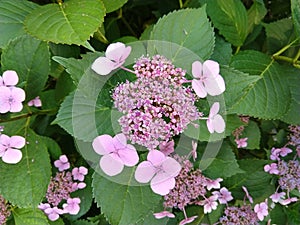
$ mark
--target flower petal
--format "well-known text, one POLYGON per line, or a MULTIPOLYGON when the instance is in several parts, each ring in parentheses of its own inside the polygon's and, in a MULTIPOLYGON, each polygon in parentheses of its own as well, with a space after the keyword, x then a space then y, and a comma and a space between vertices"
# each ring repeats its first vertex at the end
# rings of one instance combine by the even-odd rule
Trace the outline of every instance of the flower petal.
POLYGON ((18 149, 23 148, 25 146, 25 142, 26 142, 24 137, 20 136, 11 136, 10 139, 10 146, 18 149))
POLYGON ((6 163, 11 164, 15 164, 19 162, 22 158, 22 152, 19 150, 11 148, 7 149, 7 150, 2 157, 2 160, 6 163))
POLYGON ((115 65, 116 64, 109 59, 105 57, 98 57, 93 63, 91 67, 95 72, 101 75, 107 75, 113 70, 116 68, 115 65))
POLYGON ((176 177, 179 173, 181 169, 181 165, 173 158, 169 157, 167 157, 165 161, 164 161, 162 165, 163 171, 169 175, 171 176, 169 177, 176 177))
POLYGON ((205 90, 206 90, 209 95, 214 96, 222 94, 225 90, 225 84, 224 80, 222 76, 218 75, 213 79, 208 79, 204 81, 205 90))
POLYGON ((109 176, 114 176, 122 172, 123 168, 124 168, 124 164, 119 160, 118 160, 114 157, 112 157, 112 154, 108 154, 103 156, 102 156, 99 163, 101 168, 105 174, 106 174, 109 176))
POLYGON ((154 166, 160 166, 166 158, 166 156, 161 152, 157 150, 152 150, 148 153, 147 158, 147 160, 150 161, 153 165, 154 166))
POLYGON ((15 101, 21 102, 25 100, 25 91, 23 89, 16 87, 10 87, 11 91, 11 96, 13 97, 15 101))
POLYGON ((221 115, 217 114, 212 121, 212 126, 213 124, 214 130, 218 133, 223 133, 225 130, 225 122, 221 115))
POLYGON ((126 148, 127 144, 127 140, 126 136, 122 133, 121 133, 119 134, 118 134, 114 136, 112 141, 113 141, 114 148, 117 149, 121 149, 126 148))
POLYGON ((220 106, 219 102, 214 102, 216 103, 213 103, 212 107, 210 109, 209 118, 213 118, 216 114, 218 114, 220 107, 220 106))
POLYGON ((11 93, 10 88, 9 88, 5 86, 0 86, 0 113, 6 113, 10 111, 10 105, 9 101, 8 101, 11 95, 11 93))
POLYGON ((155 174, 155 169, 151 162, 147 161, 144 161, 138 165, 135 172, 135 178, 138 182, 142 183, 146 183, 150 181, 155 174))
POLYGON ((214 133, 214 129, 212 121, 212 119, 208 119, 206 122, 208 130, 210 133, 214 133))
POLYGON ((169 175, 165 173, 159 173, 155 175, 151 181, 150 186, 154 193, 158 194, 163 196, 169 193, 171 189, 173 189, 175 186, 175 178, 171 177, 170 179, 170 175, 169 175))
POLYGON ((131 167, 137 164, 139 160, 139 157, 135 148, 131 145, 126 145, 128 146, 124 149, 118 151, 118 154, 121 160, 123 161, 124 165, 131 167))
POLYGON ((192 82, 192 87, 198 97, 203 98, 205 98, 207 96, 207 92, 204 87, 203 84, 203 82, 202 81, 193 79, 192 82))
MULTIPOLYGON (((116 42, 109 45, 106 50, 105 55, 108 59, 115 61, 117 63, 119 63, 121 57, 124 53, 126 55, 128 51, 126 48, 125 44, 124 44, 120 42, 116 42)), ((131 50, 130 48, 129 52, 130 54, 130 50, 131 50)))
POLYGON ((192 68, 192 74, 194 78, 201 78, 202 74, 202 68, 203 70, 202 63, 199 61, 195 61, 194 63, 193 61, 192 68))
POLYGON ((113 143, 113 138, 109 135, 108 135, 104 134, 106 135, 101 135, 95 138, 93 141, 92 145, 95 152, 101 155, 105 155, 115 151, 115 149, 113 143))
POLYGON ((16 72, 12 70, 8 70, 4 72, 2 76, 3 77, 3 81, 6 86, 13 86, 17 84, 19 80, 18 76, 16 72))
POLYGON ((212 60, 206 60, 203 64, 203 75, 206 77, 210 78, 214 78, 219 75, 220 70, 219 65, 218 63, 212 60))

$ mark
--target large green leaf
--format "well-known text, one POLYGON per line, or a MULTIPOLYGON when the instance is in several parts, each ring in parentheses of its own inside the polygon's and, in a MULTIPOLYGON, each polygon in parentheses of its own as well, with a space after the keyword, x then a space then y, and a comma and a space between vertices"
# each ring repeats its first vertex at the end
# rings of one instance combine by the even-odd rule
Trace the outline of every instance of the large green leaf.
POLYGON ((264 4, 264 1, 262 0, 255 0, 250 8, 247 12, 248 18, 248 34, 251 33, 255 25, 261 24, 260 23, 261 21, 267 13, 267 10, 264 4))
POLYGON ((213 54, 212 53, 211 59, 218 62, 219 64, 224 65, 228 65, 231 59, 232 53, 232 48, 231 44, 227 42, 222 38, 218 36, 216 38, 216 42, 213 54))
POLYGON ((106 9, 106 12, 109 13, 114 11, 122 7, 128 0, 102 0, 106 9))
POLYGON ((48 220, 45 215, 41 210, 36 208, 37 209, 21 208, 17 208, 12 211, 13 217, 14 217, 15 225, 23 225, 27 224, 34 225, 49 225, 48 220))
POLYGON ((247 146, 246 149, 260 149, 260 140, 261 136, 259 127, 258 127, 257 123, 253 122, 254 121, 249 121, 249 123, 245 128, 242 134, 241 138, 247 137, 248 138, 247 142, 247 146))
POLYGON ((0 48, 3 48, 10 40, 23 35, 27 33, 24 30, 24 20, 26 16, 30 13, 36 8, 38 7, 38 5, 26 0, 4 0, 0 1, 0 28, 1 32, 0 43, 0 48))
POLYGON ((18 73, 19 77, 19 84, 25 82, 23 87, 26 93, 26 98, 29 100, 39 95, 42 90, 43 89, 48 77, 50 66, 50 55, 47 43, 40 41, 26 35, 15 39, 12 41, 4 48, 1 56, 2 70, 14 70, 18 73))
POLYGON ((51 166, 47 148, 44 144, 41 138, 28 128, 24 128, 17 134, 24 136, 26 140, 26 145, 22 149, 23 156, 21 161, 16 164, 7 164, 0 160, 0 169, 1 179, 6 182, 0 182, 0 193, 10 202, 14 205, 21 207, 36 208, 45 196, 50 179, 51 173, 51 166))
POLYGON ((247 12, 243 4, 240 0, 211 0, 206 2, 208 3, 207 7, 208 15, 209 15, 214 25, 225 38, 229 42, 235 46, 242 46, 246 38, 247 34, 247 28, 248 24, 247 17, 247 12))
POLYGON ((98 28, 104 20, 105 10, 103 3, 99 0, 70 0, 60 4, 47 4, 34 10, 31 14, 26 17, 25 24, 27 31, 32 35, 42 40, 57 43, 84 45, 90 37, 98 28))
POLYGON ((300 1, 298 0, 291 0, 291 9, 292 15, 294 26, 294 28, 299 38, 300 36, 300 1))
MULTIPOLYGON (((153 28, 151 35, 151 39, 155 40, 159 40, 172 42, 189 49, 198 55, 204 60, 209 58, 213 51, 214 45, 214 33, 206 14, 205 7, 197 9, 186 9, 172 12, 160 19, 157 23, 153 28)), ((178 51, 182 50, 179 47, 178 51)))
POLYGON ((244 51, 234 56, 231 65, 232 66, 239 70, 252 75, 256 75, 261 76, 259 80, 253 83, 245 90, 242 93, 236 101, 230 106, 229 111, 233 113, 242 114, 265 119, 278 119, 285 115, 289 107, 290 107, 291 99, 290 87, 288 86, 287 81, 284 77, 286 76, 286 72, 285 68, 264 54, 256 51, 244 51))
MULTIPOLYGON (((153 213, 155 208, 160 204, 161 196, 154 194, 149 185, 139 186, 132 186, 124 184, 115 183, 105 178, 97 173, 94 173, 93 178, 93 193, 96 201, 101 210, 107 218, 109 222, 113 225, 123 225, 134 224, 142 219, 151 212, 153 213)), ((131 170, 131 180, 133 176, 134 170, 131 170)), ((128 183, 132 182, 129 179, 128 183)))

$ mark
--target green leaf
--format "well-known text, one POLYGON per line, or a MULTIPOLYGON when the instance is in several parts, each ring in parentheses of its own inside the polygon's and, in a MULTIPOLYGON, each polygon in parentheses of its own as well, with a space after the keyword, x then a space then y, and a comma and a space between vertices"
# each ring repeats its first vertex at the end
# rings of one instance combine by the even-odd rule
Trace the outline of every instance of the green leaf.
POLYGON ((291 18, 286 18, 271 23, 269 24, 264 24, 264 26, 266 31, 267 43, 267 48, 269 53, 272 54, 276 52, 291 42, 293 37, 293 32, 294 32, 293 28, 293 24, 291 18))
POLYGON ((258 126, 256 122, 250 121, 249 123, 245 128, 241 137, 241 138, 248 137, 247 144, 246 150, 247 149, 260 149, 260 140, 261 136, 259 127, 258 126))
POLYGON ((233 113, 242 114, 265 119, 278 119, 285 115, 290 104, 291 98, 290 89, 284 76, 286 75, 285 67, 282 66, 264 54, 256 51, 244 51, 234 56, 231 65, 235 68, 246 73, 260 76, 259 80, 253 83, 245 90, 241 94, 238 99, 236 99, 234 104, 229 108, 229 112, 233 113))
POLYGON ((242 186, 244 186, 248 189, 249 193, 256 201, 256 202, 263 201, 267 198, 272 194, 273 194, 275 190, 274 186, 270 184, 272 176, 264 171, 263 167, 269 162, 264 160, 246 159, 248 160, 239 160, 240 169, 246 171, 242 174, 237 174, 223 181, 223 185, 227 187, 231 191, 234 198, 240 199, 244 199, 245 193, 242 189, 242 186))
POLYGON ((262 0, 255 0, 250 8, 247 12, 248 18, 248 34, 251 33, 255 25, 256 25, 260 24, 262 19, 264 18, 267 13, 267 10, 264 4, 264 1, 262 0))
POLYGON ((21 208, 17 208, 12 211, 12 213, 15 221, 15 225, 23 225, 27 224, 34 225, 49 225, 48 221, 44 213, 40 210, 36 208, 37 209, 21 208))
MULTIPOLYGON (((121 225, 134 224, 142 219, 151 212, 153 213, 155 209, 160 202, 161 196, 154 194, 149 185, 139 186, 134 186, 123 184, 116 183, 109 180, 103 177, 97 173, 94 173, 93 178, 93 193, 96 201, 101 210, 107 218, 112 225, 121 225)), ((135 170, 131 170, 131 179, 132 179, 134 171, 135 170)), ((132 182, 129 179, 128 183, 132 182)))
POLYGON ((87 46, 87 41, 90 37, 98 28, 104 20, 105 10, 103 3, 99 0, 70 0, 60 4, 47 4, 36 9, 26 17, 25 24, 27 31, 32 35, 43 41, 48 41, 56 43, 71 44, 87 46))
POLYGON ((248 23, 247 16, 247 12, 243 4, 240 0, 208 0, 207 10, 210 17, 214 25, 225 38, 230 43, 235 46, 242 46, 247 36, 247 29, 248 23))
POLYGON ((62 152, 60 147, 56 141, 48 137, 44 136, 39 136, 42 140, 44 144, 45 144, 47 148, 49 153, 50 153, 51 158, 56 160, 57 159, 62 155, 62 152))
POLYGON ((122 7, 128 0, 102 0, 106 9, 106 13, 109 13, 114 11, 122 7))
POLYGON ((50 68, 50 55, 47 43, 37 40, 29 36, 25 35, 17 38, 12 41, 4 48, 1 56, 2 70, 14 70, 18 73, 19 79, 19 84, 25 82, 23 89, 25 90, 26 94, 26 99, 30 100, 36 97, 42 90, 47 80, 50 68))
POLYGON ((26 16, 31 13, 34 9, 38 7, 38 5, 26 0, 3 0, 1 1, 0 2, 0 28, 1 32, 0 43, 0 48, 2 48, 11 40, 15 38, 23 35, 27 33, 24 30, 24 21, 26 16))
POLYGON ((22 160, 16 164, 7 164, 0 160, 0 170, 1 178, 6 182, 0 182, 0 193, 9 201, 14 205, 21 207, 37 207, 42 200, 46 193, 51 174, 51 166, 47 148, 40 137, 33 132, 32 130, 25 128, 18 134, 25 137, 27 144, 21 150, 23 154, 22 160))
POLYGON ((219 64, 224 65, 228 65, 231 59, 232 53, 232 49, 231 44, 227 42, 222 38, 218 36, 216 38, 216 42, 213 54, 212 53, 211 59, 218 62, 219 64))
POLYGON ((300 36, 300 1, 298 0, 291 0, 291 10, 294 26, 294 28, 299 38, 300 36))
MULTIPOLYGON (((179 46, 187 48, 197 54, 203 61, 209 58, 213 51, 214 45, 214 33, 210 23, 207 17, 205 7, 197 9, 185 9, 177 11, 172 12, 160 19, 157 23, 153 28, 151 35, 151 39, 155 40, 168 41, 173 43, 177 43, 179 46)), ((179 48, 178 51, 182 50, 182 48, 179 48)))
MULTIPOLYGON (((209 177, 215 179, 221 177, 221 178, 225 178, 230 177, 238 173, 243 173, 243 170, 240 169, 234 154, 231 148, 228 144, 224 143, 222 146, 216 157, 212 159, 209 158, 204 160, 213 160, 211 164, 203 171, 204 174, 209 177)), ((203 159, 202 158, 201 163, 202 165, 203 163, 203 159)))

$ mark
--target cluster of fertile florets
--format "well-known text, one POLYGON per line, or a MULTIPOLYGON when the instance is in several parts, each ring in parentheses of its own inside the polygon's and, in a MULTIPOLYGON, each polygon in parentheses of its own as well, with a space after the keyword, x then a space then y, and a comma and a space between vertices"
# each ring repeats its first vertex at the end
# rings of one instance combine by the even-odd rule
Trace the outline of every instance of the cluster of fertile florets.
POLYGON ((78 168, 76 167, 71 170, 73 172, 67 171, 70 167, 70 163, 65 155, 61 155, 59 159, 54 162, 55 167, 60 171, 56 173, 55 177, 51 177, 50 183, 47 190, 46 196, 47 202, 39 204, 39 209, 43 210, 50 220, 53 221, 57 220, 61 214, 68 214, 75 215, 79 212, 80 208, 80 204, 81 200, 77 197, 73 198, 71 197, 71 193, 76 191, 76 190, 85 188, 86 184, 83 182, 85 176, 88 172, 87 168, 82 166, 78 168))
POLYGON ((121 84, 116 87, 112 96, 114 101, 114 105, 117 109, 126 114, 119 119, 123 133, 130 139, 132 143, 136 143, 144 146, 150 149, 154 149, 161 144, 165 144, 174 136, 182 133, 189 123, 199 118, 201 114, 198 111, 195 105, 196 96, 192 93, 191 89, 185 87, 180 84, 185 73, 182 69, 176 68, 167 60, 161 56, 154 56, 152 59, 143 57, 137 61, 134 67, 138 78, 135 82, 128 82, 121 84))
POLYGON ((9 216, 10 216, 11 212, 9 208, 9 206, 3 196, 0 195, 0 224, 5 224, 6 221, 9 216))

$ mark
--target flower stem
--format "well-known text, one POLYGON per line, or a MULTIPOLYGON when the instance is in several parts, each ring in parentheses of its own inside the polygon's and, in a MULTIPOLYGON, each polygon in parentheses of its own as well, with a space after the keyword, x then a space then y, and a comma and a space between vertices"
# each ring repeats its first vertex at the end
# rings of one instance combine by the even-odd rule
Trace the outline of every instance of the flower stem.
POLYGON ((31 112, 24 114, 23 114, 13 117, 6 119, 0 119, 0 122, 8 122, 15 121, 21 119, 30 117, 36 115, 42 115, 50 113, 54 113, 57 112, 57 109, 51 109, 47 110, 42 110, 35 112, 31 112))
POLYGON ((179 6, 181 10, 183 8, 183 4, 182 0, 179 0, 179 6))
POLYGON ((120 68, 131 73, 135 74, 135 72, 134 71, 127 68, 123 66, 120 66, 120 68))

